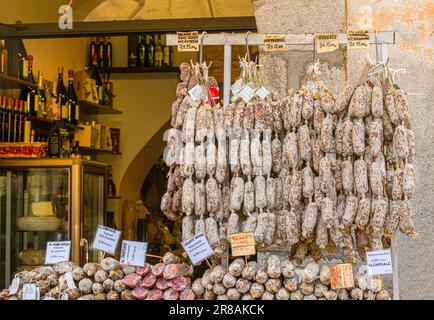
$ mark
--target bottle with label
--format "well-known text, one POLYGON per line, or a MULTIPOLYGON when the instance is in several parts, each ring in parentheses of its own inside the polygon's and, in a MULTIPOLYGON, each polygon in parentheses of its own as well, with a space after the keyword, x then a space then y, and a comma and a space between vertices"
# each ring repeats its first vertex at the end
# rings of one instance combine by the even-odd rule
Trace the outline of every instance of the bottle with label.
POLYGON ((151 35, 146 35, 146 66, 152 67, 153 65, 154 67, 154 43, 153 39, 151 35))
MULTIPOLYGON (((29 87, 27 93, 27 97, 26 99, 29 106, 31 116, 37 116, 37 112, 35 102, 35 98, 37 94, 36 91, 33 87, 29 87)), ((33 74, 33 56, 29 55, 28 58, 28 77, 27 81, 32 83, 34 84, 36 83, 33 74)))
POLYGON ((90 77, 90 78, 94 80, 96 85, 96 90, 97 96, 92 98, 95 102, 96 100, 98 104, 102 104, 103 92, 103 84, 100 75, 98 71, 97 61, 97 57, 98 56, 94 55, 92 62, 90 77))
POLYGON ((18 141, 20 142, 24 142, 24 133, 25 117, 24 102, 25 101, 21 100, 18 102, 20 103, 19 108, 19 118, 18 123, 19 121, 18 128, 18 141))
POLYGON ((8 104, 7 111, 8 109, 7 122, 7 142, 13 142, 13 129, 14 131, 13 125, 14 113, 13 106, 13 102, 11 97, 10 96, 8 100, 8 104))
POLYGON ((28 77, 28 61, 19 51, 18 54, 18 65, 19 63, 18 77, 19 79, 27 81, 28 77))
POLYGON ((74 71, 70 69, 68 72, 68 78, 67 99, 67 104, 69 105, 69 109, 68 120, 69 122, 75 125, 78 123, 79 115, 78 105, 78 101, 74 88, 73 83, 74 71))
POLYGON ((144 67, 146 64, 146 45, 144 39, 145 38, 141 35, 139 35, 139 41, 137 51, 137 66, 140 67, 144 67))
POLYGON ((160 68, 163 64, 163 48, 160 42, 159 37, 160 36, 156 35, 154 37, 155 48, 154 67, 160 68))
POLYGON ((41 71, 39 71, 38 78, 38 84, 37 95, 35 101, 35 107, 37 111, 37 115, 40 117, 46 118, 47 114, 46 105, 46 96, 45 89, 43 83, 43 76, 41 71))
POLYGON ((109 71, 112 67, 112 66, 113 46, 111 42, 111 37, 107 37, 106 52, 106 61, 105 65, 107 70, 109 71))
POLYGON ((101 71, 105 70, 105 63, 104 59, 106 50, 106 38, 102 36, 101 41, 99 46, 98 57, 98 64, 99 68, 101 71))
POLYGON ((23 142, 28 143, 31 141, 31 128, 30 111, 29 106, 28 104, 24 102, 24 121, 23 138, 23 142))
POLYGON ((66 121, 68 121, 68 117, 69 113, 66 94, 66 90, 63 79, 63 67, 58 67, 57 89, 57 93, 56 91, 58 101, 59 101, 61 113, 60 114, 61 120, 66 121))
POLYGON ((12 142, 19 142, 19 126, 20 114, 19 101, 20 100, 16 99, 14 101, 14 106, 13 125, 13 137, 12 142))
POLYGON ((55 120, 60 120, 61 118, 61 112, 60 103, 57 94, 57 87, 58 85, 56 81, 54 81, 53 84, 53 88, 51 94, 51 107, 52 119, 55 120))
POLYGON ((6 142, 6 140, 5 136, 7 131, 6 130, 7 111, 6 107, 5 102, 6 97, 1 97, 0 95, 0 142, 6 142))
POLYGON ((96 49, 96 45, 95 38, 92 38, 92 40, 89 47, 89 65, 92 65, 92 60, 93 54, 94 56, 97 52, 96 49))
POLYGON ((5 40, 1 40, 0 45, 0 73, 8 74, 8 50, 6 47, 5 40))
POLYGON ((166 67, 170 67, 171 65, 171 47, 166 45, 166 40, 165 35, 160 36, 162 37, 163 53, 163 66, 166 67))

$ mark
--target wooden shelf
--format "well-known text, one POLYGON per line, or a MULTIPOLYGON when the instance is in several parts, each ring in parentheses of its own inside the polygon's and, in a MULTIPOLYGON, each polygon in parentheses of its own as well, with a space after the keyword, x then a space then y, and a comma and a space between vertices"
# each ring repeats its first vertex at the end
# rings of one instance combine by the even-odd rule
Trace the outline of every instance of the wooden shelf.
MULTIPOLYGON (((30 120, 34 122, 46 123, 47 124, 53 125, 55 121, 50 119, 43 118, 41 117, 33 116, 29 118, 31 119, 30 120)), ((66 127, 75 130, 84 130, 84 127, 78 125, 68 124, 67 122, 66 127)))
POLYGON ((27 81, 21 80, 17 78, 4 74, 0 73, 0 88, 3 89, 17 89, 31 87, 35 89, 37 89, 37 84, 32 83, 27 81))
POLYGON ((108 150, 100 149, 89 147, 83 147, 79 146, 80 151, 82 151, 84 153, 103 153, 117 155, 121 155, 121 152, 116 152, 108 150))
POLYGON ((121 196, 108 196, 107 199, 121 199, 121 196))
POLYGON ((122 114, 122 111, 113 108, 109 106, 105 106, 97 104, 84 100, 80 100, 79 103, 80 108, 80 112, 82 112, 88 114, 122 114))
POLYGON ((113 67, 110 72, 110 74, 116 74, 135 73, 178 73, 180 68, 176 67, 113 67))

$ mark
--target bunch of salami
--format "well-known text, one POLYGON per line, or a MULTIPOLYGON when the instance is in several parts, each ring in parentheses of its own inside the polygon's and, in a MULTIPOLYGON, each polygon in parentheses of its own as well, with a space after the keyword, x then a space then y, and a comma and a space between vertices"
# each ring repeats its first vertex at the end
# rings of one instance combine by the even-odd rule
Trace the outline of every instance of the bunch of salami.
POLYGON ((190 289, 192 270, 191 266, 180 262, 178 257, 169 252, 164 255, 162 262, 152 266, 148 264, 143 267, 135 267, 127 265, 122 265, 116 260, 112 258, 105 258, 99 263, 87 263, 82 268, 73 262, 64 262, 49 266, 38 267, 31 271, 23 271, 18 273, 15 278, 19 285, 14 290, 12 285, 0 293, 0 300, 23 300, 23 285, 34 283, 39 289, 41 300, 136 300, 195 300, 195 293, 190 289))
MULTIPOLYGON (((168 193, 163 198, 161 207, 168 217, 176 212, 176 218, 183 212, 183 241, 201 232, 205 234, 218 258, 224 254, 231 233, 253 232, 257 246, 264 249, 289 244, 292 256, 301 253, 320 256, 325 248, 332 252, 339 247, 346 260, 355 263, 360 255, 363 260, 366 250, 377 250, 390 247, 390 237, 399 229, 403 233, 414 237, 415 233, 412 217, 411 201, 415 186, 415 171, 413 166, 415 142, 406 94, 402 89, 374 86, 368 81, 355 87, 347 83, 337 99, 319 79, 313 70, 299 91, 291 90, 289 96, 282 98, 267 90, 265 95, 258 84, 251 82, 251 77, 241 79, 241 91, 248 85, 261 94, 253 94, 246 99, 245 95, 235 93, 230 103, 224 109, 211 106, 206 99, 194 102, 189 94, 200 78, 197 69, 190 67, 190 79, 195 79, 191 85, 182 81, 181 86, 190 90, 184 93, 184 99, 178 98, 179 108, 174 108, 172 123, 175 127, 168 144, 170 150, 176 144, 178 158, 169 177, 168 193), (175 179, 184 182, 176 185, 175 179)), ((255 69, 257 65, 250 63, 247 67, 255 69)))
POLYGON ((329 265, 343 262, 342 260, 334 259, 330 261, 321 258, 318 262, 307 256, 299 265, 294 260, 282 259, 275 255, 269 255, 265 266, 259 267, 256 261, 246 262, 242 259, 236 259, 229 266, 227 270, 221 265, 206 270, 201 278, 197 278, 192 285, 192 289, 198 298, 196 299, 213 300, 323 300, 390 300, 389 292, 383 287, 383 279, 378 276, 368 276, 366 265, 354 269, 354 286, 343 289, 331 289, 329 265))

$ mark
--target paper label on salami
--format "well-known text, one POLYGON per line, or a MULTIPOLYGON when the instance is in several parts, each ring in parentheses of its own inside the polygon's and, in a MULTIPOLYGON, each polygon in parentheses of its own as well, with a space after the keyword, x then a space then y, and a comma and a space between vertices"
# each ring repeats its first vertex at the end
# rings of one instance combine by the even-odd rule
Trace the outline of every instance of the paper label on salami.
POLYGON ((389 274, 393 273, 392 265, 391 252, 389 248, 385 250, 367 251, 366 254, 366 258, 368 270, 368 275, 376 275, 389 274))
POLYGON ((338 37, 337 33, 331 33, 327 34, 317 34, 316 37, 316 49, 317 53, 331 52, 338 49, 339 48, 338 37))
POLYGON ((47 242, 46 250, 45 263, 46 265, 55 264, 61 262, 65 262, 70 260, 71 241, 59 241, 55 242, 47 242))
POLYGON ((245 85, 243 89, 240 91, 239 96, 243 99, 245 103, 248 103, 254 95, 254 89, 252 84, 250 83, 246 85, 245 85))
POLYGON ((198 31, 192 31, 188 32, 177 32, 177 36, 178 52, 190 52, 199 51, 199 36, 198 31))
POLYGON ((198 84, 195 86, 188 92, 190 96, 193 100, 194 101, 199 101, 202 97, 203 92, 203 88, 202 85, 198 84))
POLYGON ((240 79, 237 79, 231 87, 231 91, 233 95, 235 95, 239 93, 243 86, 243 82, 242 78, 238 78, 240 79))
POLYGON ((352 265, 348 263, 347 264, 343 264, 329 265, 330 276, 330 280, 332 289, 350 288, 354 286, 353 273, 352 265))
POLYGON ((142 267, 145 265, 147 248, 148 248, 148 243, 144 242, 130 241, 123 240, 121 247, 120 264, 127 264, 133 266, 142 267))
POLYGON ((37 288, 35 284, 29 284, 25 283, 23 287, 23 300, 38 300, 38 292, 37 288))
POLYGON ((114 256, 121 235, 121 231, 103 226, 98 224, 97 230, 93 244, 93 248, 94 248, 107 253, 114 256))
POLYGON ((206 238, 203 233, 199 233, 193 237, 181 243, 184 249, 188 255, 192 263, 196 264, 200 262, 213 255, 213 251, 206 238))
POLYGON ((259 96, 261 99, 265 99, 269 94, 270 92, 264 87, 260 87, 260 88, 256 90, 255 95, 259 96))
POLYGON ((239 256, 249 256, 254 255, 256 254, 256 250, 254 236, 253 232, 247 232, 243 233, 235 233, 230 235, 231 246, 232 252, 232 256, 236 257, 239 256))
POLYGON ((64 277, 66 281, 67 285, 69 289, 73 289, 77 288, 76 286, 71 272, 66 272, 68 273, 65 273, 64 277))
POLYGON ((264 51, 269 52, 275 52, 286 51, 287 49, 285 42, 285 35, 283 34, 266 34, 264 37, 264 51))
POLYGON ((9 295, 13 295, 17 293, 19 288, 20 280, 17 276, 16 278, 14 278, 9 288, 9 295))
POLYGON ((350 49, 365 49, 369 48, 369 33, 367 29, 357 29, 355 30, 348 30, 347 35, 347 48, 350 49))

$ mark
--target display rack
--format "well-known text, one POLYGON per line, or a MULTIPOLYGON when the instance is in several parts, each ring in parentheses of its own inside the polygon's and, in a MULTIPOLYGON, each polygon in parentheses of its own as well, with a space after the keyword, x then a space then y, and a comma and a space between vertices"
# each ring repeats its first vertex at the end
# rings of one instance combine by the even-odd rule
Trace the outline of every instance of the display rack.
MULTIPOLYGON (((263 45, 265 34, 253 33, 233 33, 229 34, 224 33, 214 34, 203 33, 200 37, 201 46, 224 46, 224 61, 223 102, 223 106, 226 106, 230 100, 231 74, 232 50, 232 46, 237 45, 263 45)), ((388 59, 388 44, 395 44, 395 32, 389 31, 379 31, 375 32, 369 32, 369 43, 375 45, 376 51, 377 63, 385 63, 388 59)), ((399 300, 398 254, 396 243, 396 235, 391 235, 391 252, 393 268, 392 280, 393 282, 393 300, 399 300)), ((285 44, 291 46, 311 46, 311 50, 315 50, 315 34, 304 34, 285 34, 285 44)), ((177 46, 177 34, 166 34, 166 44, 169 46, 177 46)), ((347 33, 337 33, 338 44, 346 47, 347 43, 347 33)))

